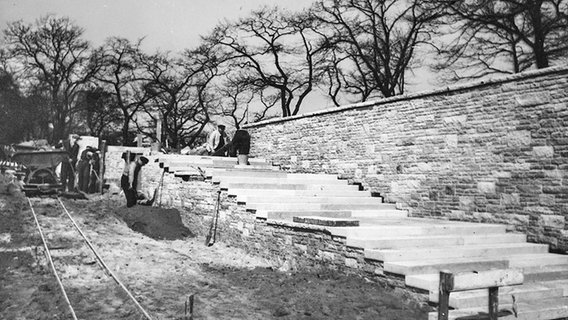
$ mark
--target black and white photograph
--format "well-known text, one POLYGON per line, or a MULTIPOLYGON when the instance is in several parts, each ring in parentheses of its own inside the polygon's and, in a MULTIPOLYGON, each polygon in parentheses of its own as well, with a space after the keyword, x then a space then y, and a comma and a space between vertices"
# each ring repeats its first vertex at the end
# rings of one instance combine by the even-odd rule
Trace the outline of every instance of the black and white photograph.
POLYGON ((568 0, 0 0, 0 320, 329 320, 568 320, 568 0))

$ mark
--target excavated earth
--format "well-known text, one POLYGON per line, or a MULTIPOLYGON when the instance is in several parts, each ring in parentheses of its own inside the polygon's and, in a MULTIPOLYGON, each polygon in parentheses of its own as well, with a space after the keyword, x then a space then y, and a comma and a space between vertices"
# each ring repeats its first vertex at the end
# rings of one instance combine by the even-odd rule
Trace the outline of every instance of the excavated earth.
MULTIPOLYGON (((278 272, 269 262, 221 242, 209 247, 204 245, 206 225, 196 213, 142 206, 126 208, 123 199, 117 195, 91 196, 89 200, 61 200, 95 247, 106 264, 133 294, 153 319, 189 319, 187 303, 189 295, 194 295, 194 319, 420 319, 426 319, 431 308, 417 303, 402 291, 387 287, 369 278, 326 270, 291 273, 278 272)), ((67 306, 43 252, 42 244, 27 201, 22 195, 0 195, 0 319, 71 319, 67 306)), ((55 263, 79 319, 144 319, 141 313, 111 279, 107 277, 87 250, 80 248, 82 241, 75 238, 73 229, 65 220, 61 208, 53 198, 33 198, 33 203, 49 244, 53 249, 55 263)))

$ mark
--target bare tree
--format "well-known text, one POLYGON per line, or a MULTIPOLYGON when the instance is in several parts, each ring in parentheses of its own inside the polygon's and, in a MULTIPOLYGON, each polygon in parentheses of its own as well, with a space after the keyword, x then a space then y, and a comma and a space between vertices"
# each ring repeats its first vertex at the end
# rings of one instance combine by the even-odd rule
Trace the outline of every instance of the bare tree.
POLYGON ((262 91, 264 97, 277 95, 281 112, 283 117, 294 115, 298 113, 306 97, 310 94, 321 77, 320 64, 323 60, 323 51, 329 47, 326 43, 321 41, 318 32, 317 21, 305 14, 299 15, 294 15, 282 12, 277 8, 269 8, 265 7, 234 23, 224 23, 217 26, 210 36, 203 38, 212 46, 217 47, 224 53, 219 60, 228 61, 240 68, 240 80, 255 87, 257 92, 262 91))
POLYGON ((450 27, 440 28, 440 33, 452 36, 453 40, 439 45, 439 52, 446 58, 436 66, 439 70, 451 67, 455 72, 453 79, 465 78, 469 79, 482 77, 492 74, 506 74, 517 73, 532 68, 546 68, 554 61, 566 61, 568 50, 568 0, 501 0, 497 1, 481 0, 470 1, 460 0, 436 0, 445 10, 445 18, 439 21, 450 27))
POLYGON ((112 136, 111 132, 119 126, 122 120, 121 110, 117 107, 116 96, 111 92, 106 91, 100 87, 94 87, 83 90, 79 96, 77 105, 81 108, 84 121, 84 125, 88 128, 90 134, 97 137, 112 136))
MULTIPOLYGON (((152 98, 149 104, 144 109, 152 124, 156 123, 161 116, 163 122, 163 129, 167 139, 171 142, 171 146, 175 148, 193 144, 199 136, 210 119, 210 110, 215 104, 215 96, 209 92, 211 81, 219 74, 215 58, 208 47, 203 46, 197 49, 184 52, 183 57, 176 59, 171 58, 166 54, 160 53, 146 57, 145 64, 151 81, 146 85, 146 90, 152 98)), ((147 135, 162 134, 151 132, 139 124, 139 128, 145 131, 147 135)))
POLYGON ((426 1, 418 0, 319 0, 312 10, 318 19, 329 29, 333 31, 335 45, 333 54, 328 55, 330 63, 327 70, 328 92, 335 104, 339 105, 339 94, 346 93, 356 97, 356 101, 364 101, 373 96, 388 97, 403 93, 406 81, 406 73, 417 61, 414 56, 417 46, 429 41, 430 37, 428 26, 437 16, 437 11, 428 6, 426 1))
POLYGON ((67 133, 67 129, 73 115, 77 110, 74 106, 76 96, 81 88, 91 77, 94 70, 88 66, 90 51, 89 43, 82 39, 83 29, 77 26, 67 17, 43 16, 33 24, 27 24, 22 21, 10 22, 4 32, 5 39, 7 46, 7 54, 19 76, 19 80, 23 80, 27 88, 33 88, 43 91, 48 99, 50 119, 54 126, 53 140, 62 139, 67 133))
POLYGON ((107 92, 111 93, 114 97, 115 104, 122 114, 122 124, 121 128, 122 136, 122 142, 125 146, 132 140, 129 133, 131 125, 137 113, 149 100, 152 96, 144 89, 149 80, 141 60, 142 53, 140 49, 142 38, 132 44, 129 40, 123 38, 111 37, 100 47, 96 49, 93 55, 93 63, 99 66, 98 71, 94 76, 98 86, 101 86, 107 92))

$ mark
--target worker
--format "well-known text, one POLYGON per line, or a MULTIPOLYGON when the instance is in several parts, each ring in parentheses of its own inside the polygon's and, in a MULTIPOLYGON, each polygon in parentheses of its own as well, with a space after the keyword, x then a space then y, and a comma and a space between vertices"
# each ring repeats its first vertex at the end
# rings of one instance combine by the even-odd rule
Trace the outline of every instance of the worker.
POLYGON ((93 156, 98 150, 88 145, 85 150, 82 152, 78 163, 77 162, 76 170, 78 177, 78 190, 84 192, 88 192, 90 181, 91 172, 91 168, 93 156))
POLYGON ((67 153, 68 157, 62 162, 61 167, 61 183, 63 184, 63 188, 70 192, 74 191, 75 187, 75 166, 78 158, 79 150, 78 140, 81 139, 79 135, 73 134, 59 144, 58 147, 62 147, 67 153))
POLYGON ((209 155, 215 155, 215 153, 224 147, 227 141, 227 136, 225 130, 226 127, 223 125, 218 125, 217 130, 212 131, 209 136, 207 142, 207 150, 209 153, 209 155))
POLYGON ((245 130, 240 129, 236 131, 232 141, 233 143, 230 156, 233 157, 237 156, 237 163, 240 165, 250 165, 248 158, 250 147, 251 138, 249 133, 245 130))
POLYGON ((142 156, 134 161, 130 161, 130 159, 125 159, 125 165, 121 179, 121 188, 123 189, 126 199, 127 203, 127 207, 131 207, 136 205, 138 196, 138 184, 141 179, 141 168, 149 162, 148 158, 142 156))

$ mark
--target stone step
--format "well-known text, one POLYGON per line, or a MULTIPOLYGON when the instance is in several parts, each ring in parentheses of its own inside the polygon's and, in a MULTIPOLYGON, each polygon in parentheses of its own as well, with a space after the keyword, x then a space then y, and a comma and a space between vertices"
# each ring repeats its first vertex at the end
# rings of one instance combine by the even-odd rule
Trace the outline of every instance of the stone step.
POLYGON ((391 219, 395 218, 402 219, 408 218, 408 213, 406 210, 392 209, 382 209, 380 210, 352 210, 352 217, 360 219, 361 225, 372 225, 379 224, 383 223, 385 218, 389 218, 391 219))
POLYGON ((334 197, 324 196, 315 197, 303 196, 296 196, 292 199, 288 196, 273 195, 271 196, 253 196, 239 197, 239 201, 250 203, 285 203, 289 202, 293 199, 294 203, 311 203, 334 204, 354 204, 359 205, 368 204, 379 205, 383 204, 382 198, 368 197, 344 197, 338 196, 334 197))
POLYGON ((550 254, 542 254, 520 255, 516 255, 509 257, 509 261, 511 268, 522 268, 523 270, 529 268, 533 268, 545 266, 549 266, 562 265, 568 264, 568 255, 556 254, 548 253, 550 254))
MULTIPOLYGON (((524 285, 500 287, 499 290, 499 303, 512 303, 512 295, 514 295, 517 303, 527 303, 536 300, 555 298, 559 298, 563 296, 563 290, 560 288, 551 288, 537 284, 522 284, 524 285)), ((450 293, 450 307, 457 309, 483 307, 488 305, 488 289, 480 289, 478 290, 456 292, 450 293)), ((438 303, 439 291, 435 290, 430 292, 429 297, 429 302, 438 303)))
POLYGON ((256 217, 259 218, 269 219, 276 220, 292 220, 294 216, 315 216, 337 218, 351 218, 351 211, 345 210, 324 210, 302 211, 267 211, 261 210, 256 212, 256 217))
POLYGON ((384 208, 389 209, 393 209, 395 205, 381 203, 373 204, 350 204, 306 203, 295 202, 281 203, 253 203, 247 202, 246 206, 247 210, 256 210, 285 211, 294 210, 298 211, 305 210, 311 211, 316 210, 347 210, 354 209, 352 210, 363 209, 380 209, 384 208))
POLYGON ((309 183, 291 183, 287 182, 283 183, 270 183, 258 182, 246 182, 230 183, 220 182, 220 188, 229 190, 234 189, 250 189, 273 190, 277 191, 280 190, 304 190, 327 191, 339 192, 344 191, 358 191, 358 186, 354 185, 342 185, 319 183, 307 184, 309 183))
MULTIPOLYGON (((478 265, 470 259, 460 258, 455 259, 440 259, 420 261, 408 261, 388 263, 384 263, 384 269, 389 272, 406 275, 405 282, 409 286, 429 291, 436 291, 438 287, 439 277, 439 270, 447 269, 452 272, 480 270, 486 270, 485 264, 478 265), (412 267, 420 272, 408 273, 398 273, 404 269, 410 271, 412 267), (437 268, 425 268, 428 266, 434 266, 437 268), (466 264, 462 266, 465 260, 466 264), (470 265, 466 265, 469 261, 470 265)), ((501 257, 493 258, 493 260, 506 260, 506 266, 500 268, 520 268, 518 261, 522 261, 526 264, 530 264, 535 266, 526 267, 521 269, 525 275, 524 284, 535 283, 530 277, 531 272, 538 270, 543 273, 547 271, 553 272, 564 269, 567 264, 566 256, 557 254, 531 254, 527 255, 513 255, 506 257, 501 257)), ((486 263, 490 258, 479 258, 474 261, 486 263)))
POLYGON ((563 279, 565 280, 561 280, 545 281, 539 282, 539 284, 550 288, 555 288, 562 289, 563 291, 563 296, 568 296, 568 279, 563 279))
MULTIPOLYGON (((216 162, 224 162, 231 163, 236 162, 236 158, 232 157, 217 157, 197 155, 184 155, 167 154, 163 155, 159 155, 157 158, 159 162, 180 163, 207 163, 215 161, 216 162)), ((268 160, 261 158, 253 158, 249 157, 248 161, 252 164, 268 164, 268 160)))
MULTIPOLYGON (((504 234, 465 235, 448 235, 426 236, 399 236, 371 238, 347 238, 347 245, 354 247, 374 249, 373 248, 391 249, 412 248, 421 248, 445 246, 458 245, 468 245, 488 243, 522 243, 526 242, 526 234, 506 233, 504 234)), ((355 212, 352 217, 359 217, 355 212)))
MULTIPOLYGON (((401 218, 401 225, 392 225, 366 226, 355 228, 343 228, 339 229, 334 234, 339 236, 359 238, 367 237, 371 238, 393 236, 409 236, 414 235, 418 236, 431 235, 468 235, 483 234, 506 233, 506 225, 490 224, 464 223, 445 223, 441 221, 439 224, 430 224, 425 222, 423 225, 418 224, 410 225, 404 225, 401 218)), ((417 220, 407 220, 414 223, 417 220)), ((331 228, 330 231, 335 232, 331 228)))
POLYGON ((298 177, 294 178, 291 178, 287 176, 278 177, 258 176, 250 178, 244 176, 240 177, 233 176, 221 177, 217 177, 213 176, 212 179, 213 183, 230 183, 249 182, 253 179, 255 183, 293 183, 316 184, 339 185, 348 185, 348 181, 336 179, 334 180, 323 177, 310 177, 302 178, 298 177))
POLYGON ((245 168, 215 168, 206 170, 209 176, 216 177, 255 177, 259 176, 272 177, 286 177, 287 173, 283 171, 280 171, 276 168, 259 168, 252 166, 245 166, 245 168))
POLYGON ((473 271, 477 271, 493 269, 502 269, 509 268, 509 261, 505 258, 498 257, 490 258, 485 258, 481 257, 476 259, 464 258, 440 259, 414 260, 410 261, 385 262, 383 271, 406 276, 405 281, 408 286, 429 290, 429 287, 422 287, 419 280, 412 277, 427 274, 437 273, 441 270, 448 270, 452 272, 473 271))
MULTIPOLYGON (((515 286, 509 286, 500 288, 500 300, 507 295, 510 300, 510 294, 515 294, 518 302, 529 301, 526 299, 539 298, 562 297, 564 292, 563 288, 556 286, 552 286, 541 283, 524 283, 523 285, 515 286)), ((454 308, 468 308, 487 305, 488 299, 488 292, 484 289, 475 290, 456 292, 450 293, 450 306, 454 308)), ((429 302, 438 303, 439 273, 408 276, 407 285, 429 291, 429 302)))
MULTIPOLYGON (((554 298, 535 300, 531 301, 528 303, 521 302, 516 304, 517 315, 513 314, 511 303, 507 303, 499 304, 499 310, 507 310, 509 311, 498 316, 500 320, 544 320, 559 319, 568 317, 568 297, 563 297, 561 298, 554 298)), ((487 316, 487 307, 482 308, 470 308, 466 309, 450 310, 448 317, 449 320, 470 319, 488 319, 479 316, 483 315, 487 316)), ((436 312, 430 312, 428 316, 428 320, 438 320, 437 310, 436 312)))
POLYGON ((321 216, 293 216, 293 222, 297 223, 301 223, 322 226, 331 226, 336 227, 355 226, 359 226, 359 221, 355 219, 343 218, 336 218, 321 216))
POLYGON ((237 198, 241 197, 254 196, 271 196, 277 194, 281 196, 295 197, 298 196, 302 197, 319 196, 326 196, 330 197, 332 196, 355 197, 371 197, 371 193, 368 191, 359 191, 355 189, 349 190, 300 190, 284 189, 280 189, 276 191, 273 189, 239 189, 231 188, 227 191, 229 195, 237 196, 237 198))
POLYGON ((568 279, 568 264, 564 264, 562 265, 547 265, 543 266, 533 267, 524 268, 525 282, 538 282, 558 280, 563 280, 568 279))
MULTIPOLYGON (((205 171, 210 178, 212 174, 210 171, 216 169, 238 169, 243 168, 235 163, 218 163, 210 162, 212 163, 190 164, 173 164, 167 163, 160 166, 167 172, 174 172, 191 170, 197 168, 199 168, 205 171)), ((274 171, 273 167, 267 164, 265 165, 257 164, 255 165, 246 166, 248 170, 253 171, 258 171, 263 170, 273 172, 278 172, 274 171)))
POLYGON ((297 179, 301 180, 306 179, 311 179, 311 178, 320 180, 335 180, 348 181, 344 179, 339 179, 337 175, 331 174, 325 174, 305 173, 287 173, 287 178, 291 180, 297 179))
POLYGON ((527 254, 548 253, 550 247, 546 244, 522 243, 499 243, 497 244, 492 243, 488 244, 463 245, 449 246, 444 246, 429 248, 422 248, 384 249, 365 249, 364 253, 366 259, 389 262, 394 261, 404 261, 445 258, 470 258, 474 259, 477 257, 495 257, 519 254, 527 254))

